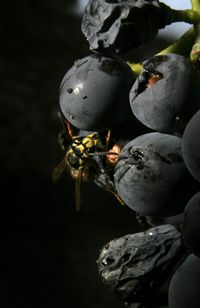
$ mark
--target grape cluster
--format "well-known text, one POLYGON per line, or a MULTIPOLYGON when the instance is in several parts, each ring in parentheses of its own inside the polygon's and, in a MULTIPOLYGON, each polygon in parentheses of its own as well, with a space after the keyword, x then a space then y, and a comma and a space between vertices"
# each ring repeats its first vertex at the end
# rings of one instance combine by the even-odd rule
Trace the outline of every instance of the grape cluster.
POLYGON ((93 181, 104 188, 112 187, 113 194, 130 208, 151 228, 143 232, 125 236, 110 242, 103 247, 98 260, 99 273, 104 283, 124 301, 129 303, 140 302, 142 307, 153 307, 152 299, 162 284, 170 274, 172 278, 169 285, 169 308, 199 307, 200 277, 200 164, 200 73, 199 69, 200 39, 200 0, 192 0, 192 10, 177 11, 156 0, 90 0, 87 4, 81 27, 94 54, 76 61, 63 78, 60 89, 60 111, 64 119, 86 136, 88 130, 105 136, 107 130, 111 131, 111 137, 104 148, 104 154, 93 157, 100 170, 93 181), (153 39, 159 29, 175 21, 184 21, 194 24, 194 28, 165 50, 139 64, 132 64, 119 57, 123 53, 153 39), (186 55, 186 46, 192 53, 186 55), (115 145, 121 150, 115 153, 115 145), (109 156, 109 145, 113 157, 109 156), (127 134, 126 125, 130 126, 127 134))

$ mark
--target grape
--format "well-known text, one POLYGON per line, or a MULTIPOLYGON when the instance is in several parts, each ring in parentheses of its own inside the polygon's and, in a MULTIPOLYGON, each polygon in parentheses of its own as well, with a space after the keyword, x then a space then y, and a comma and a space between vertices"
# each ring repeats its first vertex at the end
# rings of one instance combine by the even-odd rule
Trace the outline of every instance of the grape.
POLYGON ((165 280, 169 272, 182 254, 184 249, 183 248, 180 232, 176 230, 176 228, 171 225, 162 225, 157 227, 151 228, 146 231, 127 235, 111 241, 102 248, 97 262, 100 275, 105 285, 119 296, 124 301, 128 302, 148 300, 152 293, 161 287, 161 285, 165 280))
POLYGON ((116 57, 112 58, 110 57, 91 55, 75 62, 71 69, 67 72, 62 81, 60 89, 60 107, 63 115, 71 124, 80 129, 93 131, 106 129, 116 125, 125 119, 131 113, 128 94, 134 81, 134 75, 130 68, 126 62, 116 57))
POLYGON ((116 167, 114 176, 115 184, 118 193, 127 206, 139 213, 148 216, 171 216, 182 212, 186 204, 196 189, 196 182, 189 173, 183 162, 181 151, 181 137, 155 132, 142 135, 134 139, 125 146, 120 154, 116 167))
POLYGON ((153 216, 145 216, 138 213, 136 213, 136 218, 139 224, 145 226, 143 225, 155 226, 163 224, 181 225, 183 222, 184 218, 184 214, 182 211, 182 213, 172 216, 165 217, 153 216))
POLYGON ((90 45, 90 49, 94 51, 106 53, 123 53, 133 48, 137 47, 141 44, 152 40, 156 35, 159 29, 164 27, 171 22, 172 17, 171 12, 167 6, 156 0, 144 0, 120 1, 90 0, 86 7, 82 22, 81 28, 83 33, 86 37, 90 45))
POLYGON ((200 80, 200 76, 189 61, 185 57, 175 54, 168 54, 166 55, 159 55, 144 61, 142 70, 138 78, 134 84, 130 92, 130 102, 131 108, 134 114, 143 124, 152 129, 157 131, 169 133, 177 132, 181 133, 192 116, 200 107, 200 96, 199 92, 200 80))
POLYGON ((200 182, 200 140, 199 136, 200 126, 200 111, 198 111, 191 119, 186 127, 186 128, 183 135, 182 144, 182 150, 184 161, 188 169, 194 177, 196 179, 200 182))
POLYGON ((200 219, 200 192, 198 192, 191 198, 186 207, 184 213, 184 218, 182 234, 183 236, 184 242, 188 249, 193 253, 199 256, 200 256, 200 223, 199 225, 200 219))
POLYGON ((200 306, 200 258, 193 255, 189 255, 179 268, 176 271, 171 280, 169 287, 169 308, 189 308, 187 307, 195 308, 199 308, 200 306))

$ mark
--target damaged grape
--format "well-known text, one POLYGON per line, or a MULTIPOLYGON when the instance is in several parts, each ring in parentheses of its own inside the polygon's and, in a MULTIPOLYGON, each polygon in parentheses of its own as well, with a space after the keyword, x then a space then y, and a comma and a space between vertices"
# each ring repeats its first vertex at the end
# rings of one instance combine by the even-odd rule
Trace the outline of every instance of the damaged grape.
POLYGON ((181 238, 181 234, 173 225, 162 225, 157 227, 151 228, 146 231, 127 235, 111 241, 102 248, 97 262, 100 275, 105 285, 124 301, 130 303, 136 301, 146 301, 159 289, 166 279, 173 267, 184 251, 181 238))
POLYGON ((153 130, 168 133, 182 133, 190 119, 197 111, 200 107, 200 96, 199 92, 200 82, 200 75, 189 60, 180 55, 174 54, 168 54, 166 55, 158 55, 145 61, 144 61, 142 70, 139 75, 130 92, 130 104, 134 115, 145 125, 153 130))
POLYGON ((197 189, 197 184, 188 171, 183 161, 181 150, 181 137, 155 132, 142 135, 134 139, 123 148, 116 165, 114 177, 116 189, 119 195, 128 207, 145 216, 171 216, 180 213, 184 210, 186 204, 197 189))
POLYGON ((151 41, 156 35, 159 29, 164 28, 165 26, 173 21, 172 10, 167 6, 157 0, 144 0, 122 1, 90 0, 87 5, 83 16, 81 28, 83 33, 89 42, 90 48, 93 51, 102 53, 121 54, 139 46, 144 43, 151 41))

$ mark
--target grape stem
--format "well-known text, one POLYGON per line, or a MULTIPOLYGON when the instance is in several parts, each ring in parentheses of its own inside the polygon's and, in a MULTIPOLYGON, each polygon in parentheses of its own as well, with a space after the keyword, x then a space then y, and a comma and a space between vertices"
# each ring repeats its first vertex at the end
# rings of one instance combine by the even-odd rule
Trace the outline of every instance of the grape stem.
MULTIPOLYGON (((164 55, 170 53, 174 53, 182 55, 186 57, 190 54, 190 59, 194 62, 200 61, 200 0, 191 0, 192 9, 184 10, 175 10, 167 6, 171 13, 172 20, 170 22, 174 22, 181 21, 193 24, 195 26, 192 27, 182 36, 174 43, 158 53, 157 55, 164 55), (192 50, 190 49, 192 45, 192 50)), ((138 63, 133 63, 127 62, 131 68, 134 73, 136 78, 139 75, 142 68, 142 64, 138 63)))
POLYGON ((142 68, 142 64, 140 63, 132 63, 128 61, 127 62, 127 63, 130 67, 134 74, 135 78, 136 78, 138 77, 140 73, 142 68))
MULTIPOLYGON (((174 43, 158 53, 156 54, 159 55, 163 55, 171 53, 174 53, 182 55, 186 57, 188 57, 190 53, 191 49, 192 44, 193 45, 195 38, 195 34, 194 27, 191 27, 189 30, 176 41, 174 43)), ((135 63, 127 62, 128 64, 131 68, 136 78, 138 77, 142 68, 142 64, 140 63, 135 63)))
POLYGON ((177 10, 171 9, 172 17, 172 22, 185 22, 191 24, 196 24, 200 22, 200 12, 199 8, 197 9, 193 9, 181 10, 177 10))
POLYGON ((193 45, 195 38, 195 34, 194 27, 191 27, 188 31, 183 34, 180 38, 171 45, 166 48, 158 53, 157 55, 164 55, 170 53, 174 53, 182 55, 186 57, 188 57, 190 53, 191 47, 193 45))
POLYGON ((199 10, 200 8, 200 0, 190 0, 192 7, 193 10, 199 10))
MULTIPOLYGON (((200 61, 200 20, 198 23, 194 24, 195 33, 195 37, 194 46, 193 44, 192 48, 190 55, 190 58, 192 62, 196 63, 200 61)), ((193 10, 197 10, 200 11, 200 0, 191 0, 192 8, 193 10)))

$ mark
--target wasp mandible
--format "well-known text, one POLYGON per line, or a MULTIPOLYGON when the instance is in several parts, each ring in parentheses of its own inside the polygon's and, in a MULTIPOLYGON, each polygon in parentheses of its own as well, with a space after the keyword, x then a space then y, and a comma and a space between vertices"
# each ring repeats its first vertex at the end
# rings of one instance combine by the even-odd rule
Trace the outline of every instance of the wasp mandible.
POLYGON ((100 134, 95 132, 90 133, 84 136, 74 136, 72 127, 70 123, 66 121, 60 113, 58 113, 65 131, 72 141, 69 147, 67 148, 64 146, 62 141, 60 142, 63 149, 66 153, 62 161, 53 169, 52 178, 55 183, 60 177, 64 170, 68 168, 72 177, 76 180, 75 191, 75 198, 76 210, 79 211, 81 202, 81 182, 95 181, 96 184, 113 194, 123 205, 123 202, 118 195, 110 181, 101 181, 99 175, 105 174, 104 178, 113 172, 114 168, 119 156, 121 149, 118 145, 114 145, 112 149, 108 150, 110 139, 111 132, 109 129, 105 138, 105 144, 102 142, 100 134))

